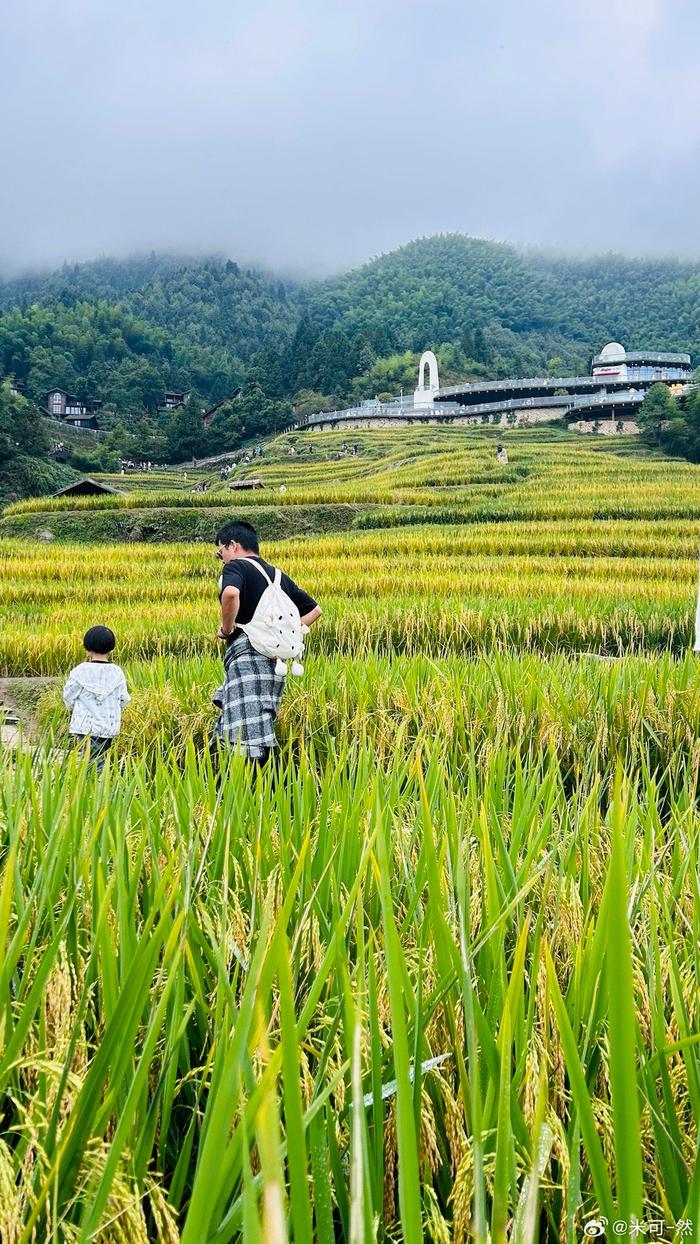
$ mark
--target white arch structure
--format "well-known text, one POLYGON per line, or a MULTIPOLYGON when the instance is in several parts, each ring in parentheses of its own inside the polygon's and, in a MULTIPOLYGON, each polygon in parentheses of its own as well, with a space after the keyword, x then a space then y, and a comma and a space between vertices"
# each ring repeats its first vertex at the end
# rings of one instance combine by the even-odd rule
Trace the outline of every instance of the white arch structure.
POLYGON ((434 397, 439 388, 438 365, 435 353, 429 350, 423 353, 419 362, 418 375, 418 384, 414 394, 414 407, 419 409, 433 407, 434 397), (425 383, 426 369, 428 373, 428 383, 425 383))

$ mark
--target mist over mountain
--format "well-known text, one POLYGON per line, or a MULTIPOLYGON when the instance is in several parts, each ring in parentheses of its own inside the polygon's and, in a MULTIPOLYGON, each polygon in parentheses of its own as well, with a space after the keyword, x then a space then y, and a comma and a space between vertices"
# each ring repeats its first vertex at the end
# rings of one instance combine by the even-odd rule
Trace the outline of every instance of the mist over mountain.
POLYGON ((153 435, 153 453, 168 437, 167 419, 156 411, 166 389, 192 394, 192 415, 243 390, 235 408, 229 404, 216 416, 211 437, 225 447, 285 425, 299 411, 331 407, 376 394, 387 396, 414 387, 417 354, 429 346, 438 352, 443 384, 454 379, 581 371, 606 340, 619 339, 630 349, 649 347, 700 353, 700 263, 682 260, 634 259, 613 255, 584 259, 528 251, 459 234, 446 234, 417 240, 337 277, 299 282, 239 265, 234 259, 215 256, 200 258, 158 254, 64 266, 49 274, 25 276, 0 283, 0 371, 24 384, 28 397, 39 405, 52 385, 102 401, 101 427, 140 428, 141 440, 153 435))

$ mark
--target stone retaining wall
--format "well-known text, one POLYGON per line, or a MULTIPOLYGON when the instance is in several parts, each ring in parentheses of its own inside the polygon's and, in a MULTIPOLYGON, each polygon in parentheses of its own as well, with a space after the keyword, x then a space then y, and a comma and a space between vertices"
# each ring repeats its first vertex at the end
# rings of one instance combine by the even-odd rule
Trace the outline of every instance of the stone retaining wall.
POLYGON ((603 435, 626 435, 639 434, 641 430, 638 424, 632 420, 609 420, 598 420, 598 428, 595 427, 595 421, 589 420, 581 420, 568 424, 571 429, 585 434, 596 432, 603 435))
MULTIPOLYGON (((426 415, 422 417, 376 417, 344 419, 322 424, 311 425, 303 430, 319 432, 330 430, 334 431, 371 429, 380 430, 411 427, 418 430, 421 426, 458 426, 516 428, 525 428, 542 423, 561 423, 563 419, 562 411, 554 411, 550 408, 528 408, 516 412, 502 413, 499 418, 478 416, 456 415, 441 418, 426 415)), ((604 419, 598 421, 597 431, 603 435, 624 435, 639 434, 640 428, 634 420, 626 419, 620 420, 604 419)), ((585 434, 594 432, 595 419, 588 419, 567 423, 568 428, 585 434)))
POLYGON ((305 429, 310 431, 379 429, 384 430, 394 428, 430 426, 499 426, 503 428, 516 427, 525 427, 544 422, 557 422, 561 420, 561 411, 549 409, 528 408, 517 412, 510 412, 511 418, 504 411, 497 420, 489 416, 486 420, 483 415, 468 416, 455 415, 439 417, 425 415, 413 418, 393 417, 377 417, 342 419, 321 424, 310 425, 305 429))

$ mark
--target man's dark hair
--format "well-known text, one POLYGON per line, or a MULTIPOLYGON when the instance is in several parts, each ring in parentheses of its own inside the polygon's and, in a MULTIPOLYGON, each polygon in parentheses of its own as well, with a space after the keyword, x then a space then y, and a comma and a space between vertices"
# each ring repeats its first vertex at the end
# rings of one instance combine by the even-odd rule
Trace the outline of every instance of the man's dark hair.
POLYGON ((104 626, 98 625, 90 628, 86 633, 83 640, 84 647, 87 651, 97 653, 101 655, 106 655, 113 651, 116 645, 116 639, 112 630, 104 626))
POLYGON ((241 521, 232 521, 224 525, 216 534, 215 543, 228 546, 232 543, 239 543, 244 549, 259 554, 259 545, 258 536, 254 528, 248 523, 241 521))

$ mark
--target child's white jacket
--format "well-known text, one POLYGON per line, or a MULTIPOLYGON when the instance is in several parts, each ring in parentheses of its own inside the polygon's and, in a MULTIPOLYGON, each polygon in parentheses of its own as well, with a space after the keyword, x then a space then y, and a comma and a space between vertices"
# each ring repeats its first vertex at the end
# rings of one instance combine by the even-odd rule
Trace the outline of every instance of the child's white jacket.
POLYGON ((74 668, 69 675, 63 691, 63 701, 72 712, 69 730, 71 734, 89 735, 100 738, 112 738, 119 734, 122 709, 130 699, 123 670, 118 666, 110 663, 85 661, 74 668))

